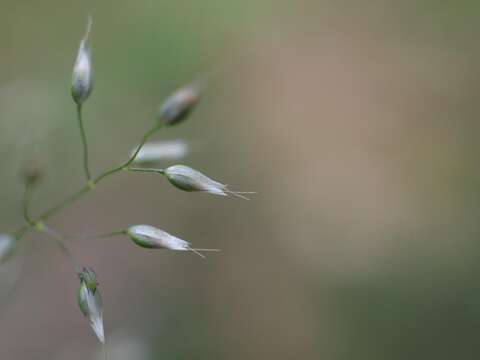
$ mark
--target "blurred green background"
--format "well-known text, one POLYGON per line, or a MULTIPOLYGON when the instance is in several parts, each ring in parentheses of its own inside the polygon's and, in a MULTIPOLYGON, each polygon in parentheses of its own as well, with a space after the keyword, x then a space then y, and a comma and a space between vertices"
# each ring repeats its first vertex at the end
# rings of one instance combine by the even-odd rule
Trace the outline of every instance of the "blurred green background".
MULTIPOLYGON (((35 197, 33 211, 37 214, 82 185, 81 144, 69 89, 72 67, 88 14, 93 16, 95 87, 84 113, 95 175, 123 160, 153 122, 159 102, 179 86, 207 73, 213 78, 199 108, 186 123, 158 134, 157 139, 187 139, 194 151, 182 162, 230 185, 231 189, 260 192, 251 202, 180 192, 153 174, 124 174, 111 178, 51 221, 52 226, 66 233, 100 233, 140 223, 152 224, 202 247, 223 249, 203 260, 193 255, 140 249, 124 238, 72 242, 71 248, 79 260, 97 271, 104 300, 104 315, 110 359, 369 359, 474 359, 480 356, 480 286, 477 275, 480 271, 480 208, 479 123, 480 4, 475 1, 342 1, 222 0, 79 2, 1 0, 0 5, 0 82, 1 232, 10 232, 21 224, 20 200, 23 189, 18 172, 34 156, 43 162, 48 173, 35 197)), ((0 359, 99 359, 100 347, 74 299, 79 282, 70 264, 45 236, 29 235, 20 256, 0 268, 0 359)))

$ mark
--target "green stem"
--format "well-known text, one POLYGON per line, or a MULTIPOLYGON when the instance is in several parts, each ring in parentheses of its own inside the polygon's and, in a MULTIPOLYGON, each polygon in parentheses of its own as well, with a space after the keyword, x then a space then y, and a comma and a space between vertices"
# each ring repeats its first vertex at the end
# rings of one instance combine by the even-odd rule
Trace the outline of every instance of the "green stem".
POLYGON ((54 230, 43 224, 42 225, 37 227, 37 230, 42 232, 46 234, 55 241, 65 256, 67 257, 74 267, 76 272, 79 273, 81 270, 81 268, 73 255, 67 246, 66 246, 64 237, 58 233, 54 230))
MULTIPOLYGON (((159 124, 154 127, 145 134, 136 150, 128 160, 120 166, 114 168, 103 173, 93 180, 90 179, 86 185, 59 203, 46 210, 46 211, 39 215, 38 219, 41 221, 47 220, 64 208, 74 202, 84 194, 92 190, 94 186, 106 178, 125 169, 133 162, 143 146, 150 137, 156 132, 161 129, 163 125, 159 124)), ((30 219, 27 223, 20 228, 14 233, 15 237, 19 240, 29 232, 32 230, 37 221, 30 219)), ((83 129, 81 118, 81 107, 78 105, 79 122, 81 130, 83 129)), ((85 169, 88 170, 88 157, 85 157, 85 169)), ((85 148, 86 150, 86 141, 84 141, 85 148)), ((84 134, 84 130, 80 132, 84 134)), ((88 156, 87 152, 84 153, 88 156)))
POLYGON ((165 170, 164 169, 146 168, 126 168, 127 171, 136 172, 143 172, 152 173, 165 174, 165 170))
POLYGON ((163 124, 158 124, 146 133, 137 147, 135 151, 132 155, 126 162, 119 166, 108 171, 107 171, 99 176, 94 180, 94 184, 96 184, 105 178, 109 176, 125 169, 133 162, 140 151, 149 138, 159 130, 162 128, 163 124))
POLYGON ((87 181, 90 182, 91 180, 91 176, 89 168, 89 164, 88 149, 87 139, 83 123, 82 116, 82 104, 80 103, 78 104, 77 105, 77 118, 80 130, 83 148, 83 157, 84 169, 87 181))
POLYGON ((29 183, 27 183, 25 187, 24 194, 23 193, 22 208, 23 216, 25 220, 28 224, 32 225, 35 223, 34 222, 30 215, 29 210, 30 204, 32 199, 33 189, 33 185, 29 183))
POLYGON ((39 219, 43 221, 48 219, 56 213, 65 207, 74 202, 84 194, 89 191, 91 190, 91 186, 87 185, 82 188, 65 199, 58 204, 52 207, 43 213, 39 216, 39 219))
POLYGON ((100 234, 82 235, 65 235, 62 237, 66 240, 75 239, 81 239, 85 240, 94 239, 104 239, 127 234, 126 230, 119 230, 121 231, 116 231, 105 233, 100 234))
POLYGON ((160 123, 155 126, 145 134, 137 148, 128 161, 123 164, 123 168, 128 166, 133 162, 143 146, 151 136, 163 127, 163 123, 160 123))
POLYGON ((13 233, 13 236, 18 240, 16 241, 20 241, 27 232, 31 230, 31 224, 26 224, 13 233))

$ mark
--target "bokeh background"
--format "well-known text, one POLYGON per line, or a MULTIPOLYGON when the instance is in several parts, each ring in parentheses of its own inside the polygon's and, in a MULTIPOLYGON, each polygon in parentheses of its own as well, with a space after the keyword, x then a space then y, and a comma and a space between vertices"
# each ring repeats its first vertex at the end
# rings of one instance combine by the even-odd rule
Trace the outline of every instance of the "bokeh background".
MULTIPOLYGON (((124 238, 70 243, 77 259, 98 272, 104 301, 104 315, 110 359, 356 359, 474 359, 480 357, 480 223, 479 108, 480 80, 480 3, 468 0, 422 1, 223 0, 45 1, 1 0, 0 5, 0 231, 11 232, 21 224, 20 205, 22 186, 18 174, 24 163, 35 156, 45 165, 47 176, 35 196, 33 211, 37 214, 82 185, 81 147, 69 85, 72 67, 88 13, 94 17, 93 39, 96 85, 84 109, 93 170, 96 174, 122 161, 153 122, 158 103, 176 88, 206 74, 212 80, 202 103, 188 122, 157 135, 157 139, 186 139, 194 150, 183 162, 239 190, 259 191, 252 201, 185 193, 172 188, 161 177, 145 174, 124 174, 111 178, 50 222, 57 230, 69 233, 99 233, 141 223, 156 225, 199 246, 223 249, 204 260, 194 255, 144 250, 124 238)), ((19 256, 0 268, 0 358, 8 360, 39 359, 99 359, 102 350, 75 302, 78 278, 55 244, 43 236, 29 235, 19 256)))

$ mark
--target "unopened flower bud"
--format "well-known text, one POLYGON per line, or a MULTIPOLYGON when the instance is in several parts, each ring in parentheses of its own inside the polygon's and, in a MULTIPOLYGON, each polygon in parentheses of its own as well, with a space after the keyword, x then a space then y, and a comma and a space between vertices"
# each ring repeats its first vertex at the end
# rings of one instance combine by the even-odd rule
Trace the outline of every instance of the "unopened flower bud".
POLYGON ((136 225, 131 227, 127 231, 127 235, 138 245, 145 248, 159 249, 182 250, 189 250, 189 243, 186 241, 178 238, 164 231, 149 225, 136 225))
POLYGON ((210 178, 196 170, 184 165, 175 165, 164 170, 164 173, 171 184, 180 189, 185 191, 192 192, 198 191, 223 196, 234 195, 247 200, 249 199, 242 194, 253 193, 251 192, 240 192, 231 190, 225 185, 210 178))
POLYGON ((198 103, 201 97, 201 87, 199 83, 194 83, 181 88, 174 93, 164 101, 160 107, 158 116, 160 121, 165 123, 165 125, 174 125, 186 119, 191 112, 198 103))
POLYGON ((144 248, 155 249, 166 249, 180 251, 192 251, 202 257, 205 257, 198 251, 218 251, 215 249, 195 249, 191 247, 189 242, 185 241, 155 227, 148 225, 136 225, 130 227, 127 231, 127 235, 131 238, 134 243, 144 248))
POLYGON ((15 238, 7 234, 0 234, 0 265, 4 263, 6 261, 14 254, 17 244, 17 242, 15 238))
POLYGON ((105 342, 103 321, 102 308, 102 299, 98 288, 98 284, 95 272, 89 268, 84 268, 80 274, 79 272, 80 286, 78 293, 78 303, 81 311, 89 320, 91 326, 101 343, 105 342))
POLYGON ((36 183, 42 179, 44 174, 43 169, 39 162, 36 160, 31 160, 26 166, 23 170, 22 175, 22 176, 24 180, 27 185, 32 185, 36 183))
POLYGON ((80 105, 88 98, 93 88, 93 69, 91 55, 91 49, 87 44, 92 24, 90 17, 88 21, 86 33, 80 43, 78 52, 73 71, 72 80, 72 96, 75 102, 80 105))
MULTIPOLYGON (((188 146, 186 142, 182 140, 172 140, 168 141, 153 142, 147 143, 140 150, 135 158, 134 162, 140 164, 151 164, 167 160, 176 160, 181 158, 185 156, 189 151, 188 146)), ((134 149, 131 154, 132 157, 136 149, 134 149)))

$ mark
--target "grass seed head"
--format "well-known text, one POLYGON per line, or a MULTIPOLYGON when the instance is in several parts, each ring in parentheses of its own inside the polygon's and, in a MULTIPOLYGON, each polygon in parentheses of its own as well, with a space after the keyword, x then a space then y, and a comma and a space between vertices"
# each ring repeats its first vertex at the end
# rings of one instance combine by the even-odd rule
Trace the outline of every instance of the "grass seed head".
POLYGON ((228 189, 227 185, 214 180, 210 178, 198 171, 184 165, 174 165, 164 170, 165 175, 171 184, 180 189, 189 192, 204 192, 215 195, 224 196, 233 195, 247 200, 249 199, 243 195, 254 193, 252 192, 239 192, 228 189))
POLYGON ((95 272, 89 268, 84 268, 80 274, 79 272, 80 283, 80 287, 78 291, 78 303, 81 311, 89 320, 91 326, 101 343, 105 343, 105 341, 102 310, 103 304, 99 289, 98 288, 98 284, 95 272))
POLYGON ((82 40, 81 40, 77 56, 74 66, 72 77, 72 82, 71 86, 72 96, 75 102, 79 105, 83 104, 90 95, 93 88, 93 77, 92 54, 91 48, 87 45, 92 24, 91 18, 89 17, 86 32, 82 40))
MULTIPOLYGON (((171 160, 177 160, 186 156, 189 151, 188 145, 185 141, 181 140, 171 140, 167 141, 150 142, 145 144, 138 153, 135 158, 134 163, 141 164, 154 164, 162 161, 171 160)), ((130 155, 133 156, 136 149, 133 149, 130 155)))
POLYGON ((130 227, 127 231, 127 235, 138 245, 145 248, 159 249, 182 250, 189 250, 189 246, 190 244, 186 241, 178 238, 162 230, 152 226, 148 225, 136 225, 130 227))
POLYGON ((191 113, 200 100, 201 96, 201 85, 194 83, 183 87, 178 90, 169 97, 161 104, 158 115, 159 121, 160 121, 169 126, 177 124, 186 119, 191 113))
POLYGON ((200 252, 219 251, 218 249, 202 249, 192 248, 190 243, 174 236, 158 228, 148 225, 136 225, 130 227, 127 231, 127 235, 131 238, 134 243, 144 248, 155 249, 166 249, 178 251, 191 251, 203 258, 205 257, 200 252))

